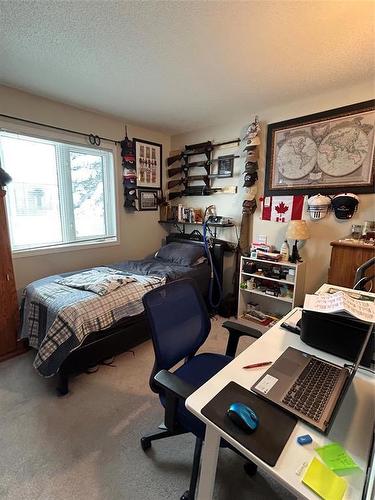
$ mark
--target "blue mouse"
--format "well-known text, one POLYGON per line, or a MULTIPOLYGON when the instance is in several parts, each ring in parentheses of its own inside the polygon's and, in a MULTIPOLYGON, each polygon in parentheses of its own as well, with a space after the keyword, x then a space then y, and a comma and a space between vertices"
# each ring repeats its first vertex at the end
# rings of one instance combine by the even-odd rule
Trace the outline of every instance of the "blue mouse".
POLYGON ((227 411, 227 416, 239 427, 249 433, 254 432, 258 426, 259 420, 255 412, 250 408, 244 404, 240 402, 236 402, 231 404, 227 411))

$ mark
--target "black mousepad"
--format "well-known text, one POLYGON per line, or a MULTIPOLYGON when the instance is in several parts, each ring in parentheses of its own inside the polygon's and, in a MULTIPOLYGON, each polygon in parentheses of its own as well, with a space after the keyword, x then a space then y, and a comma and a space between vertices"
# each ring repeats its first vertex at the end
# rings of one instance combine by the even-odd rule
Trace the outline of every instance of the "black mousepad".
POLYGON ((275 465, 297 422, 297 418, 287 413, 280 408, 267 402, 243 387, 234 382, 229 382, 201 411, 201 413, 263 461, 271 466, 275 465), (235 425, 226 414, 228 408, 232 402, 240 402, 245 404, 254 410, 259 420, 258 428, 250 434, 235 425))

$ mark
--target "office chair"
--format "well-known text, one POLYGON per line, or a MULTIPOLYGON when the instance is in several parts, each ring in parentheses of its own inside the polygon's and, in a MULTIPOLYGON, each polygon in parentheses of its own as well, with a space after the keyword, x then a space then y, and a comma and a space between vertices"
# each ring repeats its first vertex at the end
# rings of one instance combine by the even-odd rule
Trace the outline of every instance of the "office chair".
MULTIPOLYGON (((202 448, 205 432, 205 425, 185 408, 185 400, 197 389, 229 363, 234 357, 240 336, 244 335, 259 337, 261 333, 250 328, 237 330, 233 323, 228 322, 229 338, 227 350, 225 355, 209 353, 195 354, 208 337, 211 327, 211 322, 203 299, 194 281, 190 279, 181 279, 157 288, 144 295, 143 302, 151 333, 155 355, 155 362, 150 378, 150 386, 152 391, 159 394, 160 401, 165 410, 164 428, 155 433, 140 438, 143 451, 150 449, 152 441, 190 432, 196 436, 195 450, 189 490, 182 495, 181 500, 194 500, 202 448), (183 364, 173 372, 167 371, 183 360, 183 364)), ((256 473, 256 465, 247 460, 244 469, 250 476, 256 473)), ((223 439, 220 446, 229 446, 223 439)))
POLYGON ((367 261, 357 268, 353 285, 353 289, 358 290, 367 291, 372 292, 372 283, 375 275, 367 276, 365 274, 366 270, 374 266, 375 266, 375 256, 367 261), (366 289, 366 285, 370 282, 370 289, 368 290, 366 289))

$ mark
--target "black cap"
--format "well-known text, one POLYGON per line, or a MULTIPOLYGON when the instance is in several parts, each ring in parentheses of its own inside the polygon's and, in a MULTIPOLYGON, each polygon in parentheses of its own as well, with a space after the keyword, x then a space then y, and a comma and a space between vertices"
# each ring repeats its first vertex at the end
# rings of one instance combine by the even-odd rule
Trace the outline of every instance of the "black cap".
POLYGON ((335 196, 332 200, 332 207, 334 211, 336 218, 343 220, 352 218, 354 214, 357 209, 359 202, 357 196, 351 193, 344 193, 335 196))
POLYGON ((250 187, 255 184, 255 183, 258 179, 258 175, 256 171, 252 173, 246 173, 244 177, 244 187, 250 187))

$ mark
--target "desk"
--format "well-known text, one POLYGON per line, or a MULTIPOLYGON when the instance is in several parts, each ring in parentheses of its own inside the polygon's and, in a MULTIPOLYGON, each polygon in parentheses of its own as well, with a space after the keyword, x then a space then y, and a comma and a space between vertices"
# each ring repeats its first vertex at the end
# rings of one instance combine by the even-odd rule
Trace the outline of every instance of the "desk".
POLYGON ((265 360, 275 361, 289 345, 342 366, 346 361, 308 346, 301 341, 300 337, 281 328, 281 324, 296 310, 293 310, 284 318, 250 346, 210 380, 191 395, 186 401, 186 407, 195 415, 206 424, 206 434, 203 452, 197 500, 208 500, 212 498, 219 447, 220 438, 223 438, 260 467, 266 470, 275 479, 300 498, 315 500, 319 497, 301 482, 302 475, 298 476, 296 472, 304 462, 309 463, 313 456, 317 456, 313 448, 335 441, 341 443, 361 468, 363 472, 344 477, 348 486, 344 499, 356 500, 361 498, 365 477, 367 462, 371 441, 372 429, 375 419, 375 377, 359 369, 347 393, 328 436, 325 436, 302 422, 298 422, 274 468, 267 465, 201 414, 201 409, 224 387, 232 380, 248 389, 266 371, 267 367, 249 370, 244 370, 241 366, 265 360), (296 443, 296 437, 308 433, 313 437, 313 444, 302 446, 296 443))

